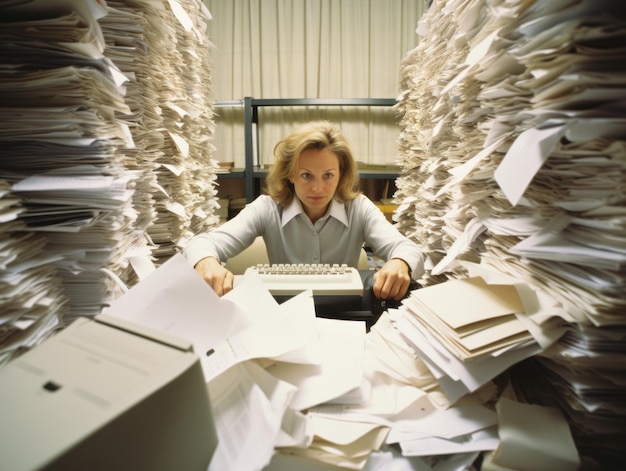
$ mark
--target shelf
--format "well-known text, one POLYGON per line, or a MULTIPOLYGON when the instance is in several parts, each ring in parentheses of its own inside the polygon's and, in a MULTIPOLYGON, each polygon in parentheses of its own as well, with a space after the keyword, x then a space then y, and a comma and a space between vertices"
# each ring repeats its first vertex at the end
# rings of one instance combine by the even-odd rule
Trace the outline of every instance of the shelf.
POLYGON ((259 167, 255 165, 252 169, 252 176, 256 178, 263 178, 267 177, 268 169, 259 167))
POLYGON ((245 178, 245 169, 243 168, 233 168, 231 171, 227 172, 222 172, 216 173, 217 177, 220 178, 245 178))
POLYGON ((396 104, 396 100, 387 98, 358 98, 336 99, 309 99, 305 98, 297 99, 258 99, 250 98, 250 105, 254 107, 275 106, 388 106, 392 106, 396 104))
MULTIPOLYGON (((259 118, 258 107, 277 107, 300 106, 307 107, 342 106, 371 107, 393 107, 398 102, 393 98, 342 98, 336 99, 314 98, 287 98, 283 99, 273 98, 256 99, 252 97, 244 97, 242 101, 218 102, 219 106, 243 106, 245 157, 245 167, 244 172, 246 201, 250 202, 260 194, 260 180, 267 176, 267 170, 259 166, 258 158, 259 152, 258 146, 259 140, 259 118)), ((396 179, 399 175, 398 171, 381 169, 371 170, 359 170, 359 174, 362 179, 396 179)))
POLYGON ((359 174, 362 179, 394 179, 400 176, 399 171, 395 170, 359 170, 359 174))

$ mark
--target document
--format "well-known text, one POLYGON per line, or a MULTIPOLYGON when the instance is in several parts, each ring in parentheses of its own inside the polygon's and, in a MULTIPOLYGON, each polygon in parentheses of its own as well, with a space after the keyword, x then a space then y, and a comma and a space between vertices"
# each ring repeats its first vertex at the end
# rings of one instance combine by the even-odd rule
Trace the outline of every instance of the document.
POLYGON ((311 419, 311 429, 315 437, 308 448, 296 448, 282 449, 280 453, 287 453, 297 456, 314 458, 322 462, 338 466, 345 469, 353 469, 358 470, 363 469, 372 451, 378 450, 382 447, 389 429, 385 425, 333 419, 329 417, 312 414, 311 419))
POLYGON ((410 292, 410 299, 418 300, 420 304, 434 313, 453 329, 466 328, 477 322, 488 321, 519 312, 524 312, 524 306, 514 285, 506 285, 488 284, 480 277, 452 280, 410 292))
POLYGON ((570 262, 591 267, 616 271, 626 264, 626 254, 615 251, 604 250, 570 241, 568 235, 568 226, 571 222, 571 218, 564 213, 559 213, 541 230, 512 247, 510 252, 532 258, 570 262))
POLYGON ((145 279, 131 288, 127 293, 109 306, 104 312, 187 340, 192 343, 197 354, 203 357, 211 348, 252 324, 251 314, 231 300, 219 298, 195 271, 184 257, 180 254, 171 258, 145 279))
POLYGON ((494 173, 494 178, 513 206, 517 205, 528 186, 547 159, 555 149, 560 139, 565 135, 566 127, 561 125, 538 129, 532 128, 519 135, 494 173))
POLYGON ((420 323, 461 360, 475 359, 500 350, 506 346, 521 343, 532 338, 523 324, 517 319, 516 313, 524 313, 524 307, 514 285, 488 285, 480 278, 467 278, 450 281, 413 291, 403 304, 408 311, 415 314, 415 320, 420 323))
POLYGON ((492 462, 499 465, 522 470, 545 471, 557 469, 566 471, 580 469, 580 459, 565 417, 559 409, 522 403, 514 401, 505 397, 501 397, 496 406, 500 424, 499 431, 500 442, 492 457, 492 462))
POLYGON ((258 300, 268 293, 257 276, 256 290, 251 285, 250 280, 245 280, 235 289, 249 300, 255 300, 256 304, 254 310, 258 317, 247 327, 232 335, 209 349, 202 360, 206 380, 209 381, 237 363, 255 358, 272 359, 283 362, 319 365, 322 360, 320 353, 321 346, 318 338, 313 336, 310 328, 312 322, 297 322, 301 316, 291 312, 293 307, 303 303, 298 301, 303 300, 305 309, 298 311, 311 319, 315 319, 315 309, 311 290, 302 292, 284 305, 279 306, 273 299, 273 310, 263 310, 258 300))
POLYGON ((465 362, 459 359, 442 344, 426 329, 413 322, 399 310, 393 316, 394 324, 405 332, 407 339, 420 356, 424 360, 446 394, 453 403, 467 394, 476 391, 512 365, 541 351, 540 347, 533 342, 524 343, 497 356, 486 356, 479 361, 465 362))
POLYGON ((315 311, 311 292, 304 292, 280 306, 264 286, 259 277, 247 277, 231 292, 219 299, 213 291, 195 271, 181 254, 174 256, 108 308, 107 314, 123 318, 185 339, 191 342, 200 357, 207 382, 239 363, 249 360, 261 358, 317 365, 321 362, 319 337, 312 335, 310 327, 314 325, 315 311), (184 315, 179 314, 184 308, 184 315))
POLYGON ((293 399, 291 406, 297 410, 304 410, 319 404, 331 401, 340 401, 345 400, 358 403, 364 400, 361 389, 364 383, 364 373, 363 366, 365 342, 365 326, 363 322, 321 318, 316 318, 317 331, 320 343, 321 361, 320 365, 308 365, 280 362, 267 367, 267 371, 278 378, 298 386, 298 390, 293 399))
POLYGON ((497 431, 497 427, 490 427, 492 428, 482 430, 454 439, 447 440, 435 437, 409 440, 400 443, 403 455, 408 456, 425 456, 455 454, 474 452, 481 452, 495 450, 499 443, 497 431))
POLYGON ((388 311, 384 311, 376 323, 371 327, 366 339, 366 351, 369 368, 385 375, 401 383, 406 384, 428 391, 436 386, 436 380, 421 359, 406 341, 401 332, 394 328, 388 311))
POLYGON ((394 420, 393 426, 387 439, 387 443, 399 443, 407 440, 431 437, 437 437, 445 439, 452 439, 463 436, 498 425, 498 417, 496 411, 479 404, 471 405, 458 405, 445 410, 437 410, 427 411, 418 418, 394 420))
MULTIPOLYGON (((272 403, 247 369, 257 370, 253 364, 238 364, 210 382, 207 386, 212 405, 218 438, 218 445, 208 468, 209 471, 219 471, 227 469, 243 469, 248 470, 261 469, 270 462, 273 451, 274 441, 280 432, 282 419, 281 406, 286 405, 281 401, 277 404, 272 403)), ((289 394, 289 387, 276 382, 276 386, 284 389, 283 394, 289 394)))

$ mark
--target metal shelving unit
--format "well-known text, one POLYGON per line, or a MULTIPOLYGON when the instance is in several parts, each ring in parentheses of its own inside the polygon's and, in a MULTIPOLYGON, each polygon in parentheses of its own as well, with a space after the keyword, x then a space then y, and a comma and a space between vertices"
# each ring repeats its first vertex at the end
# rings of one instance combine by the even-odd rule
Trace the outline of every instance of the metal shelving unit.
MULTIPOLYGON (((261 167, 258 161, 259 151, 259 108, 266 107, 306 106, 310 107, 329 106, 345 106, 390 107, 396 105, 396 100, 392 98, 355 98, 335 99, 305 98, 297 99, 293 98, 279 99, 257 99, 245 96, 243 100, 216 103, 217 106, 243 106, 245 162, 245 168, 236 175, 228 175, 233 178, 240 177, 245 178, 245 191, 247 203, 251 201, 260 194, 260 181, 267 175, 267 170, 261 167)), ((399 175, 396 171, 382 170, 360 170, 360 176, 364 179, 395 179, 399 175)), ((220 178, 224 177, 229 174, 220 174, 220 178)))

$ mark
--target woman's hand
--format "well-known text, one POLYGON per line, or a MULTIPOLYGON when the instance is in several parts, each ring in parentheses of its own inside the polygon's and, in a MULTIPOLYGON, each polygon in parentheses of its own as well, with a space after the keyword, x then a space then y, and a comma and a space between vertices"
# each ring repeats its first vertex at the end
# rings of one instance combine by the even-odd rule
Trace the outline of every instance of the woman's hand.
POLYGON ((207 257, 200 260, 194 267, 195 269, 214 291, 220 297, 233 289, 234 275, 224 267, 223 267, 219 260, 213 257, 207 257))
POLYGON ((404 297, 409 287, 411 280, 408 264, 400 259, 389 259, 374 275, 373 294, 379 299, 392 299, 399 301, 404 297))

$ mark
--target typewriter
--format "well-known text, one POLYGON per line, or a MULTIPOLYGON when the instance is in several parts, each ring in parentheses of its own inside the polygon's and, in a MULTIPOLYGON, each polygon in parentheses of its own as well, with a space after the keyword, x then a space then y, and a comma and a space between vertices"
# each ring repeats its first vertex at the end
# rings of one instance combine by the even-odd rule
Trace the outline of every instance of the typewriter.
POLYGON ((259 264, 247 269, 245 273, 252 272, 258 274, 272 295, 279 296, 292 296, 308 289, 312 290, 314 296, 363 296, 363 283, 358 269, 342 264, 259 264))
MULTIPOLYGON (((305 290, 312 290, 317 316, 350 320, 364 320, 368 329, 387 308, 400 306, 401 301, 376 299, 372 291, 374 270, 361 270, 341 264, 258 264, 246 269, 246 274, 253 272, 260 277, 264 284, 277 301, 281 302, 305 290)), ((412 281, 406 296, 420 285, 412 281)))

